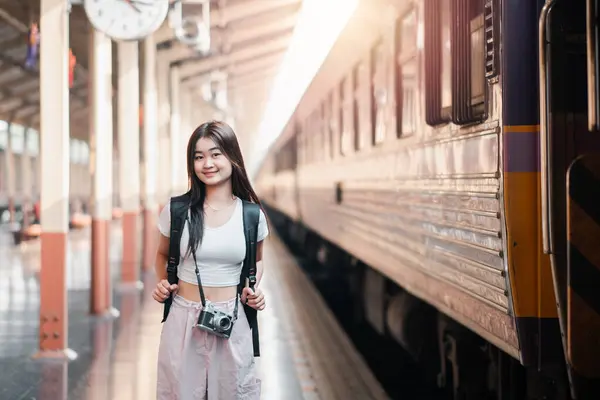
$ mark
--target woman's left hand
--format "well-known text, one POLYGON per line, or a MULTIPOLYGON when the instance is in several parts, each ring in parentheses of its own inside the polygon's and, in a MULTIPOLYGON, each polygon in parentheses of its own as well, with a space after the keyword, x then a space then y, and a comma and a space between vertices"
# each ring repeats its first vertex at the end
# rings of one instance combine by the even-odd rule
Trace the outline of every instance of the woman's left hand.
POLYGON ((264 309, 266 305, 265 302, 265 298, 264 294, 260 288, 256 287, 255 286, 254 291, 248 287, 245 287, 242 292, 241 299, 242 303, 246 304, 251 307, 255 309, 260 311, 264 309))

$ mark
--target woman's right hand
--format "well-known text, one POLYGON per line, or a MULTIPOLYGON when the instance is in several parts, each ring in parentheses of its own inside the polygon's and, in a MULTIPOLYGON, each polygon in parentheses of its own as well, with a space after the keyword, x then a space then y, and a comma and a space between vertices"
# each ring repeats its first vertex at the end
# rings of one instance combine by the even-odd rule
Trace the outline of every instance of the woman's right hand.
POLYGON ((152 291, 152 296, 157 302, 162 303, 167 299, 172 292, 178 289, 178 284, 171 284, 165 279, 164 279, 157 283, 156 288, 152 291))

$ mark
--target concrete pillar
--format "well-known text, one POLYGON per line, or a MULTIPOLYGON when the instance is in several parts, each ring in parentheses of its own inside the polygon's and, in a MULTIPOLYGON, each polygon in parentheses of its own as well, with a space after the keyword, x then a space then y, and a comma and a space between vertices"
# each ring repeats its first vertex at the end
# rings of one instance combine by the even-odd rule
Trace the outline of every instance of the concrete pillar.
POLYGON ((15 158, 13 152, 13 138, 12 131, 13 127, 10 122, 8 126, 7 139, 7 146, 6 150, 5 157, 7 172, 7 185, 8 203, 8 207, 10 222, 15 222, 15 211, 16 213, 15 204, 16 187, 15 170, 15 158))
POLYGON ((144 196, 143 260, 142 265, 145 271, 153 268, 156 249, 156 220, 158 207, 156 202, 158 161, 158 108, 156 74, 156 44, 153 36, 148 36, 144 42, 144 72, 143 81, 144 93, 143 97, 144 135, 144 165, 145 173, 144 196))
POLYGON ((159 182, 158 186, 160 209, 169 201, 171 189, 170 181, 172 176, 170 125, 170 112, 169 83, 170 79, 168 62, 160 60, 159 55, 157 66, 157 82, 158 104, 158 120, 159 150, 158 154, 159 176, 159 182))
POLYGON ((119 312, 112 307, 112 290, 110 256, 110 227, 112 218, 113 158, 113 122, 112 85, 112 41, 103 33, 91 28, 90 37, 89 79, 91 80, 89 101, 90 113, 90 166, 92 179, 91 202, 92 228, 91 277, 90 312, 95 315, 102 314, 117 316, 119 312))
POLYGON ((187 177, 187 144, 192 132, 191 123, 191 119, 192 109, 191 104, 192 102, 190 92, 182 87, 180 94, 180 110, 181 120, 179 133, 180 143, 180 148, 178 152, 180 155, 181 160, 180 164, 183 171, 178 175, 179 181, 180 192, 185 192, 188 188, 190 183, 187 177))
POLYGON ((181 166, 186 165, 185 156, 185 146, 182 146, 181 137, 180 90, 179 67, 170 68, 170 80, 169 84, 170 88, 170 103, 171 107, 170 120, 171 160, 171 176, 170 180, 171 184, 170 191, 172 196, 183 194, 180 183, 182 174, 187 175, 186 170, 182 170, 181 166))
MULTIPOLYGON (((69 28, 68 0, 41 0, 40 14, 41 18, 40 27, 46 37, 53 45, 40 47, 40 61, 41 147, 40 155, 41 163, 41 248, 39 350, 35 357, 43 357, 76 358, 76 353, 68 348, 68 323, 66 279, 67 253, 69 174, 69 165, 70 149, 68 68, 69 28)), ((64 394, 56 394, 56 398, 62 398, 64 394)))
POLYGON ((139 277, 140 261, 138 221, 140 202, 139 105, 139 67, 138 42, 120 42, 118 46, 118 103, 119 107, 118 122, 119 172, 119 188, 123 213, 122 221, 123 229, 123 248, 121 281, 125 286, 134 285, 139 288, 143 287, 139 277))

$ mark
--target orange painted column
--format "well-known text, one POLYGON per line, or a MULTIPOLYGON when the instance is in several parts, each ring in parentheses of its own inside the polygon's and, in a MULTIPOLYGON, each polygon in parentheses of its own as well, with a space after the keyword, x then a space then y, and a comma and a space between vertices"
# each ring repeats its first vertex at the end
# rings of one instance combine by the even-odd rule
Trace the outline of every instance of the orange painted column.
POLYGON ((118 316, 118 311, 112 307, 112 294, 110 256, 110 227, 112 216, 113 171, 112 162, 113 133, 112 86, 112 42, 105 34, 92 28, 89 35, 90 39, 90 57, 89 61, 91 86, 90 101, 90 141, 92 184, 92 234, 90 312, 95 315, 118 316))
POLYGON ((144 170, 145 174, 143 195, 144 199, 143 252, 142 269, 146 271, 153 269, 156 251, 156 217, 157 205, 156 201, 158 173, 158 107, 156 73, 156 45, 153 35, 144 39, 144 74, 143 79, 144 141, 144 170))
POLYGON ((68 349, 68 309, 66 279, 67 261, 67 250, 69 179, 70 135, 69 126, 68 53, 69 41, 68 0, 41 0, 41 29, 54 45, 40 47, 41 130, 41 229, 40 314, 39 337, 39 351, 33 357, 40 358, 76 358, 76 353, 68 349))
POLYGON ((141 263, 140 250, 140 232, 138 228, 138 220, 140 208, 140 162, 139 145, 140 141, 139 116, 139 55, 137 42, 119 42, 118 47, 118 141, 119 163, 119 188, 123 213, 122 219, 123 237, 123 246, 121 270, 121 283, 125 286, 133 286, 141 289, 143 285, 140 279, 140 267, 141 263))

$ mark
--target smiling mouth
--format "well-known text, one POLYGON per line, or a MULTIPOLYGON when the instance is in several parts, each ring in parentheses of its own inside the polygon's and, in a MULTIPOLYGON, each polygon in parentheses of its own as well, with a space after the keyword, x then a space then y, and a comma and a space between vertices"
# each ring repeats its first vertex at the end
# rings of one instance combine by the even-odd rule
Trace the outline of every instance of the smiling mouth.
POLYGON ((205 172, 204 175, 207 176, 211 176, 216 174, 216 171, 211 171, 213 172, 205 172))

